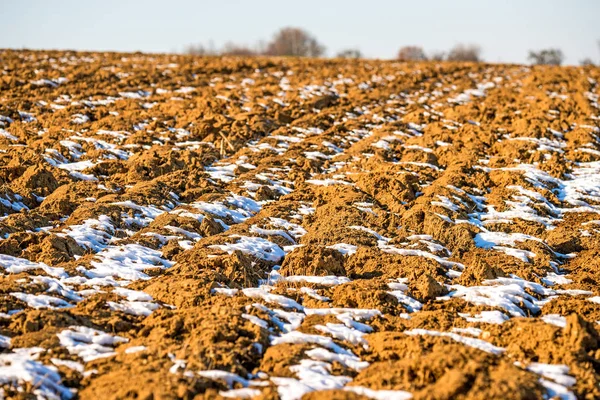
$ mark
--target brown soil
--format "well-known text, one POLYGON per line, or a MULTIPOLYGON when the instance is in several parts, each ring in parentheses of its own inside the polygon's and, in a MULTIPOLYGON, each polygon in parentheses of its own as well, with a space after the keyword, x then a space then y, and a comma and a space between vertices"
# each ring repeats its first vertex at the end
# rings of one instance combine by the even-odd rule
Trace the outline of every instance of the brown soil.
MULTIPOLYGON (((59 364, 60 384, 82 399, 215 399, 244 384, 201 375, 206 370, 228 371, 255 382, 260 400, 281 398, 276 378, 302 379, 297 368, 318 345, 311 343, 271 343, 291 330, 326 337, 369 364, 359 371, 333 360, 327 363, 332 376, 349 376, 347 386, 410 392, 414 399, 540 399, 549 393, 531 363, 564 365, 575 383, 565 388, 581 399, 600 398, 600 304, 590 296, 600 296, 600 204, 598 170, 584 182, 592 186, 577 204, 567 202, 560 182, 573 182, 584 163, 592 170, 600 159, 599 69, 448 63, 412 64, 380 61, 197 57, 168 55, 17 51, 3 50, 0 55, 4 67, 0 81, 0 169, 0 257, 0 313, 0 335, 12 339, 0 358, 23 348, 41 347, 37 362, 51 367, 53 359, 83 362, 85 373, 59 364), (154 252, 150 261, 125 260, 122 267, 137 277, 111 276, 126 287, 152 296, 152 310, 145 316, 114 307, 126 303, 114 286, 92 281, 110 250, 114 266, 131 246, 154 252), (60 333, 75 326, 97 329, 129 340, 114 345, 115 355, 86 362, 59 342, 60 333), (324 329, 342 324, 344 316, 308 312, 330 308, 378 310, 379 314, 369 319, 348 318, 372 328, 357 342, 327 334, 324 329), (494 299, 486 305, 458 292, 479 289, 482 297, 509 286, 520 294, 499 294, 521 313, 494 299), (52 296, 70 306, 63 308, 36 307, 14 293, 52 296), (493 311, 506 315, 502 324, 472 319, 493 311), (243 291, 269 282, 271 299, 243 291), (482 246, 486 233, 518 240, 482 246), (464 338, 500 348, 497 353, 483 351, 464 338), (11 255, 34 267, 17 270, 11 255), (68 79, 60 84, 34 83, 62 77, 68 79), (296 312, 297 326, 280 313, 296 312), (276 303, 279 295, 299 306, 276 303), (86 235, 88 243, 75 234, 87 226, 86 235), (494 83, 479 92, 472 92, 483 82, 494 83), (142 351, 127 353, 126 348, 144 346, 142 351), (318 277, 311 281, 293 280, 300 276, 318 277), (524 290, 515 279, 529 281, 524 290), (406 334, 412 330, 429 330, 423 334, 406 334)), ((306 393, 304 399, 357 399, 369 396, 339 388, 306 393)), ((7 398, 31 398, 37 386, 23 380, 2 385, 7 398)))

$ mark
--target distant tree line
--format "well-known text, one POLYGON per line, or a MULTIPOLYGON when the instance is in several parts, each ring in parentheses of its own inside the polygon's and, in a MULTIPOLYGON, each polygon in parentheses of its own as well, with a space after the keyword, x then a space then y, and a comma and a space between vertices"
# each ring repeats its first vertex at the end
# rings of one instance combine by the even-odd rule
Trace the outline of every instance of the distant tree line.
MULTIPOLYGON (((561 65, 564 60, 564 54, 560 49, 556 48, 550 48, 537 51, 530 51, 528 58, 532 65, 561 65)), ((597 65, 589 56, 580 61, 580 64, 584 66, 589 66, 600 65, 600 61, 597 65)), ((600 39, 597 43, 599 54, 600 52, 600 39)))
POLYGON ((186 50, 187 54, 202 55, 243 56, 255 56, 259 55, 278 56, 319 57, 325 54, 325 47, 317 41, 315 37, 308 32, 300 28, 292 27, 288 27, 280 29, 267 44, 260 42, 254 47, 227 42, 221 49, 216 49, 211 44, 207 47, 201 44, 189 46, 186 50))
MULTIPOLYGON (((425 61, 429 60, 436 61, 461 61, 478 62, 482 61, 481 54, 481 48, 476 45, 470 45, 458 44, 447 53, 441 52, 435 52, 428 56, 422 48, 418 46, 404 46, 398 51, 397 59, 401 61, 425 61)), ((535 51, 529 51, 528 59, 532 65, 561 65, 565 58, 563 53, 560 49, 554 48, 548 48, 535 51)), ((596 65, 591 58, 586 58, 580 61, 580 65, 596 65)), ((600 53, 600 39, 597 44, 600 53)))
MULTIPOLYGON (((580 61, 580 63, 581 65, 586 66, 592 66, 597 65, 600 66, 600 58, 599 61, 597 64, 595 64, 591 58, 587 57, 580 61)), ((597 41, 598 51, 600 55, 600 40, 597 41)))
POLYGON ((564 59, 564 55, 560 49, 550 48, 548 49, 544 49, 537 51, 530 51, 528 58, 532 64, 537 65, 561 65, 564 59))
POLYGON ((481 54, 481 48, 477 45, 472 44, 468 45, 462 44, 458 44, 451 49, 448 53, 437 51, 428 56, 421 47, 412 45, 401 47, 396 58, 401 61, 425 61, 429 60, 438 61, 463 61, 478 62, 482 61, 481 54))
MULTIPOLYGON (((249 56, 256 56, 260 55, 273 56, 320 57, 325 54, 325 46, 318 41, 313 35, 303 29, 295 27, 285 27, 276 32, 268 43, 260 42, 254 46, 241 45, 230 42, 226 43, 222 48, 216 49, 211 43, 207 46, 200 44, 186 47, 186 53, 196 55, 249 56)), ((405 62, 430 61, 446 61, 479 62, 483 61, 481 47, 475 44, 458 44, 447 52, 437 51, 427 55, 422 47, 414 45, 401 47, 397 55, 397 60, 405 62)), ((558 48, 549 48, 529 52, 528 59, 533 65, 561 65, 564 60, 564 53, 558 48)), ((361 50, 354 48, 350 48, 339 52, 336 57, 341 58, 358 59, 363 57, 361 50)), ((595 65, 592 59, 588 58, 581 61, 581 65, 595 65)), ((598 45, 600 51, 600 39, 598 45)))

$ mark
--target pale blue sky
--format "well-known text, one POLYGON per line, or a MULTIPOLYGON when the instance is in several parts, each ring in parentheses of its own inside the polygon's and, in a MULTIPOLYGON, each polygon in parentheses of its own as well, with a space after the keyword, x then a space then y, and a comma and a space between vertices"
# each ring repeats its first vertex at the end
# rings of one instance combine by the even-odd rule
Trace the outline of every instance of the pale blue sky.
POLYGON ((228 41, 251 45, 260 40, 269 40, 278 28, 289 25, 303 27, 316 36, 327 48, 327 55, 333 55, 345 48, 359 48, 366 57, 391 59, 402 45, 420 45, 428 52, 448 49, 459 42, 476 43, 482 47, 484 59, 493 62, 526 62, 528 50, 554 46, 563 49, 568 64, 576 64, 586 56, 600 62, 600 53, 597 42, 600 38, 600 0, 508 0, 504 1, 468 0, 415 0, 409 1, 377 0, 304 0, 289 2, 282 0, 168 0, 101 0, 0 0, 0 48, 62 49, 167 52, 182 51, 187 44, 212 40, 217 47, 228 41))

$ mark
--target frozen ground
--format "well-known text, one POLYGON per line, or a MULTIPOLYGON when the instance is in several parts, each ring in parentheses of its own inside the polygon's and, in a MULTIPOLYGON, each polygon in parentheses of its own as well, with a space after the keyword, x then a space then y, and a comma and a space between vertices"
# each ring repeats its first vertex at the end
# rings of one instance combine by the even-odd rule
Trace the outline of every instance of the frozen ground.
POLYGON ((2 396, 19 398, 29 393, 40 398, 173 398, 354 399, 596 398, 600 396, 597 327, 600 317, 600 140, 597 69, 380 62, 191 58, 187 57, 6 51, 0 95, 0 297, 0 380, 2 396))

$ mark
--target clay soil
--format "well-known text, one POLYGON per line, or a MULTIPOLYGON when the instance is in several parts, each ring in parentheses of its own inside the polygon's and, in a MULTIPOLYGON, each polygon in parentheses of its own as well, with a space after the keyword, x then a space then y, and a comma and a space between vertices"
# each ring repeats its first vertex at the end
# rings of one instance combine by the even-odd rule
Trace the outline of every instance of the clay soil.
POLYGON ((5 398, 158 399, 208 399, 232 397, 266 399, 353 399, 366 398, 483 399, 600 398, 600 148, 599 69, 451 63, 399 63, 390 61, 265 58, 208 58, 166 55, 11 51, 0 51, 0 384, 5 398), (66 337, 87 327, 97 332, 69 346, 66 337), (7 361, 28 351, 26 361, 7 361))

